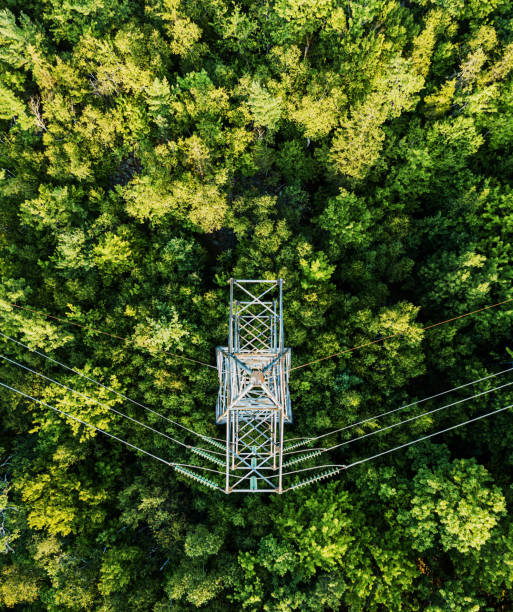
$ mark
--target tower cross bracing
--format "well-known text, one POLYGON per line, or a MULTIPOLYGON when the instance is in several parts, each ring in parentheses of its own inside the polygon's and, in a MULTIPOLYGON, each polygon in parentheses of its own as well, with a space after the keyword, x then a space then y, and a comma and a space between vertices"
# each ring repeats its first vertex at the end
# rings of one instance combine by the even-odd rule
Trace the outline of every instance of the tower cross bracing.
POLYGON ((284 347, 282 298, 283 280, 240 280, 230 279, 230 305, 228 346, 216 348, 217 364, 220 385, 216 409, 216 423, 226 425, 226 461, 225 492, 282 492, 282 466, 284 425, 292 422, 292 416, 288 386, 291 354, 289 349, 284 347))

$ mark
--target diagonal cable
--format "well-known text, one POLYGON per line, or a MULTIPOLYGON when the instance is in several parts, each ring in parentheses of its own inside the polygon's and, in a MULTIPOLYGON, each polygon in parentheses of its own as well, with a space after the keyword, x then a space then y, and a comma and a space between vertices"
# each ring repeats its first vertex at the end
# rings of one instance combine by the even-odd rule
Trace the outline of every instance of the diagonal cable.
MULTIPOLYGON (((43 312, 38 310, 10 302, 2 298, 3 301, 13 307, 33 313, 37 314, 46 318, 50 318, 58 321, 64 323, 88 330, 120 340, 121 340, 130 344, 135 344, 134 340, 82 324, 49 314, 43 312)), ((175 353, 170 352, 163 349, 156 349, 156 350, 169 356, 208 367, 213 369, 217 369, 215 366, 199 360, 175 353)))
MULTIPOLYGON (((397 451, 433 437, 464 426, 477 421, 513 408, 513 403, 506 406, 464 421, 457 424, 418 438, 397 446, 364 458, 348 464, 329 464, 296 470, 283 473, 283 477, 301 472, 332 467, 337 468, 339 472, 349 469, 380 457, 397 451)), ((284 493, 292 488, 290 487, 284 490, 284 493)))
MULTIPOLYGON (((513 385, 513 381, 504 384, 478 393, 431 410, 387 426, 383 427, 371 432, 357 436, 341 443, 336 444, 329 447, 313 450, 319 450, 322 452, 327 452, 334 449, 351 444, 356 441, 379 434, 383 432, 432 414, 440 411, 471 400, 504 388, 513 385)), ((307 452, 313 449, 306 449, 308 450, 296 451, 288 453, 284 453, 284 455, 288 455, 303 452, 307 452)))
POLYGON ((0 359, 3 359, 16 366, 25 369, 33 374, 57 385, 75 394, 95 403, 100 406, 145 428, 177 444, 189 449, 191 448, 191 446, 172 437, 132 417, 121 412, 114 408, 110 407, 103 403, 87 395, 53 379, 22 364, 0 354, 0 359))
POLYGON ((143 453, 169 466, 173 466, 175 464, 155 455, 108 432, 81 419, 70 414, 69 413, 31 396, 0 381, 0 386, 1 386, 39 404, 62 414, 69 418, 78 422, 90 428, 100 432, 120 442, 125 445, 143 453))
MULTIPOLYGON (((457 424, 418 438, 405 443, 348 464, 329 464, 296 470, 282 473, 283 477, 302 472, 327 468, 338 468, 338 472, 344 471, 356 466, 413 445, 449 431, 465 426, 469 424, 513 408, 513 403, 506 406, 464 421, 457 424)), ((289 491, 292 487, 287 487, 283 492, 289 491)))
POLYGON ((206 436, 195 431, 176 421, 171 419, 160 413, 114 389, 105 385, 98 381, 63 363, 57 360, 52 358, 45 354, 1 332, 0 331, 0 336, 19 345, 51 362, 56 364, 93 383, 119 396, 126 400, 167 421, 193 434, 202 438, 208 437, 223 442, 225 441, 218 438, 213 438, 210 436, 206 436))
MULTIPOLYGON (((404 332, 398 332, 381 338, 358 345, 330 355, 304 363, 300 365, 290 368, 291 371, 303 368, 313 364, 333 358, 371 345, 383 342, 389 339, 404 335, 404 332)), ((443 321, 420 328, 418 331, 425 331, 471 315, 512 302, 513 298, 511 298, 482 308, 453 317, 443 321)))
POLYGON ((342 446, 344 446, 353 442, 382 432, 402 425, 406 423, 410 422, 460 404, 477 398, 504 388, 513 385, 513 380, 504 384, 468 397, 456 401, 409 418, 374 431, 366 433, 341 443, 332 446, 326 449, 326 451, 333 450, 342 446))
POLYGON ((433 437, 466 425, 468 424, 510 409, 513 407, 513 403, 509 405, 473 418, 430 434, 392 448, 346 465, 344 469, 348 469, 355 466, 396 451, 433 437))
POLYGON ((20 395, 45 407, 53 410, 96 431, 104 434, 127 446, 145 454, 171 467, 187 467, 200 469, 224 475, 226 473, 217 470, 193 464, 187 464, 171 462, 149 452, 144 449, 125 440, 101 428, 91 424, 61 409, 55 407, 49 404, 0 381, 0 386, 20 395))
POLYGON ((366 423, 406 409, 419 404, 478 383, 506 373, 513 370, 513 367, 512 367, 472 381, 453 388, 399 407, 386 412, 381 413, 338 429, 325 433, 315 437, 301 437, 288 439, 284 442, 289 442, 297 440, 308 440, 309 443, 336 433, 350 429, 366 423))

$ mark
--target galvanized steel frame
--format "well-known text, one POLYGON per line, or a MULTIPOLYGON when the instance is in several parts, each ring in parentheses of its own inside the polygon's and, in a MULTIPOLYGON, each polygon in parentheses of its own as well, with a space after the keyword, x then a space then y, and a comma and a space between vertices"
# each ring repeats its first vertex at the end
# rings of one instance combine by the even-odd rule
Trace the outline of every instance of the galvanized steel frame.
POLYGON ((216 354, 220 385, 216 408, 216 423, 226 425, 226 445, 225 492, 282 492, 283 439, 284 425, 292 422, 292 416, 288 386, 291 356, 290 349, 284 347, 283 326, 283 280, 240 280, 230 279, 230 309, 228 347, 217 347, 216 354))

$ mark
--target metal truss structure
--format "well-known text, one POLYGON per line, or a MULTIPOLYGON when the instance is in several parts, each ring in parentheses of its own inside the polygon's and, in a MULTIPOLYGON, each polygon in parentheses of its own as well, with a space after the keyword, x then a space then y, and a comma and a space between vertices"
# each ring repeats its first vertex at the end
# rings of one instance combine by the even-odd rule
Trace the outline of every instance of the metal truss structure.
MULTIPOLYGON (((226 427, 226 440, 199 433, 91 377, 0 331, 1 342, 9 341, 133 404, 200 439, 202 443, 196 446, 169 435, 150 425, 73 388, 4 355, 0 355, 0 362, 4 361, 81 397, 185 449, 200 458, 201 463, 178 463, 159 456, 125 439, 26 393, 0 380, 0 388, 7 390, 121 443, 134 450, 173 468, 179 474, 215 491, 234 492, 265 492, 282 493, 313 484, 349 469, 474 422, 513 408, 511 404, 345 464, 327 464, 296 468, 297 464, 310 462, 325 453, 387 430, 501 389, 513 383, 509 382, 402 420, 325 447, 310 448, 317 440, 354 428, 427 401, 512 371, 511 367, 428 397, 313 437, 295 437, 284 441, 284 426, 293 422, 288 388, 292 352, 284 346, 282 292, 283 280, 238 280, 230 279, 229 345, 216 350, 219 390, 216 409, 216 423, 226 427), (220 474, 224 479, 224 487, 219 481, 210 474, 220 474), (309 474, 303 481, 298 473, 309 474), (205 448, 205 442, 217 450, 205 448), (283 487, 283 479, 287 480, 287 486, 283 487), (215 466, 204 466, 205 461, 215 466)), ((293 370, 375 343, 373 341, 297 366, 293 370)), ((511 301, 507 300, 457 317, 468 316, 511 301)), ((184 360, 216 369, 212 364, 183 356, 184 360)), ((452 318, 434 325, 447 324, 452 318)))
POLYGON ((226 426, 225 492, 283 492, 282 480, 284 425, 292 422, 292 416, 288 386, 291 354, 290 349, 284 347, 282 297, 283 280, 240 280, 230 279, 230 305, 228 346, 216 348, 217 364, 220 385, 216 409, 216 423, 226 426))

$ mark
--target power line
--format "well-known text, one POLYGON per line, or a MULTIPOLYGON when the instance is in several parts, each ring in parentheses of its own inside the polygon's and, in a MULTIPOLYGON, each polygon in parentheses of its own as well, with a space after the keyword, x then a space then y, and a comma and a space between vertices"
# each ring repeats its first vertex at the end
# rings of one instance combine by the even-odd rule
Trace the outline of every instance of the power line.
MULTIPOLYGON (((114 334, 89 326, 48 314, 38 310, 10 302, 2 298, 2 301, 11 306, 16 308, 34 313, 44 317, 53 319, 58 321, 64 323, 88 330, 117 339, 136 346, 137 348, 141 348, 131 339, 114 334)), ((158 352, 160 352, 172 357, 178 358, 183 360, 205 366, 213 369, 217 369, 216 367, 203 361, 167 351, 163 349, 154 349, 158 352)))
POLYGON ((125 445, 143 453, 169 466, 173 466, 175 464, 155 455, 104 430, 72 415, 67 412, 50 405, 43 401, 33 397, 0 381, 0 386, 8 389, 28 399, 53 410, 62 414, 90 428, 100 432, 120 442, 125 445))
POLYGON ((326 451, 333 450, 342 446, 347 445, 355 441, 368 437, 413 421, 429 415, 479 397, 506 387, 512 385, 513 385, 513 381, 512 381, 496 387, 462 399, 415 416, 379 429, 362 435, 341 443, 337 444, 325 449, 326 451))
MULTIPOLYGON (((337 448, 350 444, 355 441, 381 433, 385 431, 434 413, 471 400, 486 394, 493 392, 511 385, 513 385, 513 381, 510 382, 465 398, 423 413, 410 418, 362 435, 332 446, 327 448, 311 449, 295 452, 311 452, 312 450, 324 452, 328 452, 337 448)), ((283 473, 282 476, 310 470, 317 468, 314 467, 310 468, 304 468, 283 473)), ((339 467, 332 464, 319 466, 323 468, 328 467, 339 467)), ((295 454, 294 452, 292 453, 283 453, 286 454, 295 454)))
POLYGON ((350 464, 346 465, 345 469, 347 469, 374 459, 412 445, 430 438, 466 425, 479 420, 496 414, 512 408, 513 404, 507 406, 473 418, 463 422, 425 436, 376 454, 354 462, 350 464))
MULTIPOLYGON (((513 370, 513 367, 472 381, 411 403, 379 414, 326 433, 313 437, 307 437, 291 438, 285 441, 289 442, 297 440, 308 440, 309 443, 320 439, 364 424, 403 410, 447 394, 484 381, 503 374, 513 370)), ((308 448, 303 451, 307 452, 308 448)))
POLYGON ((175 463, 171 464, 175 467, 195 468, 219 474, 224 476, 225 472, 211 468, 209 468, 193 464, 177 463, 175 463))
MULTIPOLYGON (((339 468, 339 472, 356 466, 407 447, 417 443, 466 425, 510 409, 512 409, 513 404, 504 407, 465 421, 400 445, 346 465, 342 464, 330 464, 286 472, 281 476, 285 476, 301 472, 328 467, 339 468)), ((170 466, 187 467, 193 467, 223 474, 222 472, 196 465, 172 463, 118 437, 102 429, 31 396, 0 381, 1 386, 37 403, 64 415, 96 431, 98 431, 128 446, 170 466)), ((290 490, 289 486, 284 492, 290 490)))
POLYGON ((60 386, 71 392, 97 404, 98 405, 147 429, 159 435, 164 437, 177 444, 189 449, 190 445, 182 442, 150 426, 145 424, 140 421, 121 412, 114 408, 112 408, 101 402, 87 395, 53 379, 26 366, 0 354, 0 359, 3 359, 14 365, 24 369, 38 376, 60 386))
MULTIPOLYGON (((387 336, 362 344, 353 347, 318 359, 307 362, 298 366, 293 367, 288 371, 292 371, 306 367, 322 361, 336 357, 346 353, 366 347, 374 344, 383 342, 389 339, 404 335, 403 332, 398 332, 387 336)), ((513 301, 513 298, 494 304, 460 315, 451 318, 419 329, 418 331, 425 331, 444 324, 493 308, 513 301)))
POLYGON ((371 432, 366 433, 330 447, 314 449, 307 449, 285 453, 283 455, 288 455, 303 452, 308 452, 314 450, 325 452, 350 444, 361 439, 376 435, 385 431, 440 411, 487 394, 503 388, 512 385, 513 381, 504 384, 468 397, 417 415, 393 424, 383 427, 371 432))
POLYGON ((127 446, 143 453, 171 467, 187 467, 200 469, 224 475, 224 472, 217 470, 193 464, 170 462, 139 447, 121 438, 85 421, 49 404, 0 381, 0 386, 1 386, 43 406, 51 409, 94 430, 104 434, 127 446))
POLYGON ((281 475, 284 476, 282 477, 298 473, 300 473, 308 471, 312 471, 316 469, 333 468, 340 468, 340 470, 346 469, 348 467, 344 464, 325 464, 325 465, 309 467, 308 468, 304 468, 292 471, 285 472, 281 475))
MULTIPOLYGON (((328 467, 338 468, 339 472, 344 471, 356 466, 397 451, 433 437, 447 432, 488 417, 513 408, 513 404, 509 404, 509 405, 473 418, 457 424, 408 442, 364 458, 346 465, 327 465, 317 466, 310 468, 306 468, 289 472, 283 472, 282 477, 302 471, 307 471, 317 469, 322 469, 328 467)), ((292 488, 290 487, 284 490, 284 493, 292 488)))
POLYGON ((213 438, 210 436, 206 436, 197 432, 174 420, 173 420, 162 414, 110 387, 109 387, 98 381, 63 363, 57 360, 52 358, 45 354, 1 332, 0 335, 5 338, 46 359, 51 362, 56 364, 93 383, 113 393, 153 414, 203 439, 207 437, 223 442, 225 441, 218 438, 213 438))
MULTIPOLYGON (((15 308, 28 311, 44 317, 53 319, 57 321, 99 333, 131 344, 135 344, 133 340, 89 326, 65 319, 28 307, 24 306, 2 299, 7 304, 15 308)), ((342 351, 293 367, 289 371, 300 369, 304 367, 354 351, 396 337, 403 335, 402 331, 397 333, 346 349, 342 351)), ((493 308, 500 306, 513 301, 513 297, 501 302, 486 306, 482 308, 456 316, 434 324, 429 325, 419 329, 419 331, 425 331, 444 324, 493 308)), ((212 369, 218 369, 214 365, 182 355, 170 352, 163 349, 156 349, 157 351, 173 357, 208 367, 212 369)), ((137 348, 142 348, 136 345, 137 348)))

